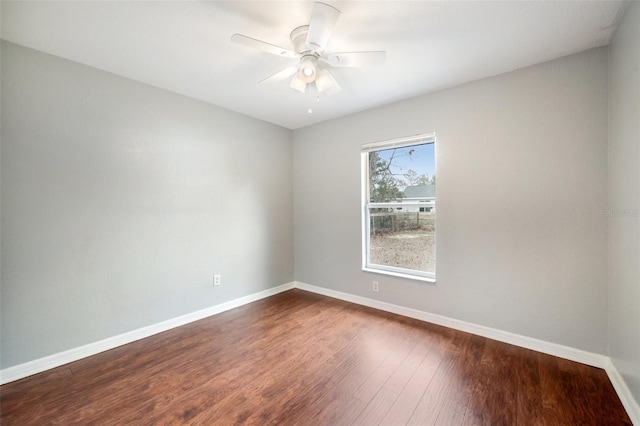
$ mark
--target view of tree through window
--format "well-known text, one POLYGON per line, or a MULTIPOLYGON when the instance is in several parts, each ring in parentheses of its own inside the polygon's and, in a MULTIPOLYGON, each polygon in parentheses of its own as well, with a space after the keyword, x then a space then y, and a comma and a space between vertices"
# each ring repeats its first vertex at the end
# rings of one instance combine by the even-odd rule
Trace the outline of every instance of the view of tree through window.
POLYGON ((435 277, 435 188, 436 180, 434 142, 367 152, 367 201, 365 209, 367 228, 366 266, 370 268, 435 277))

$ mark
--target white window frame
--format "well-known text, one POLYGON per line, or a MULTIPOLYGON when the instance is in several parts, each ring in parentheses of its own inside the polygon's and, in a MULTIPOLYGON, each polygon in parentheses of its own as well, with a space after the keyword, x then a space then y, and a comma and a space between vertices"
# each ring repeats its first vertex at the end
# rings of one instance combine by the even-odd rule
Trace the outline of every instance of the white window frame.
MULTIPOLYGON (((430 197, 427 202, 405 203, 371 203, 369 185, 369 161, 368 154, 371 152, 395 148, 401 148, 416 145, 433 143, 437 150, 435 132, 370 143, 362 145, 361 156, 362 179, 361 183, 362 189, 361 205, 362 209, 362 271, 389 275, 429 282, 436 282, 436 273, 383 265, 369 263, 370 229, 370 209, 374 208, 397 207, 435 207, 437 197, 430 197)), ((437 226, 433 240, 437 243, 437 226)))

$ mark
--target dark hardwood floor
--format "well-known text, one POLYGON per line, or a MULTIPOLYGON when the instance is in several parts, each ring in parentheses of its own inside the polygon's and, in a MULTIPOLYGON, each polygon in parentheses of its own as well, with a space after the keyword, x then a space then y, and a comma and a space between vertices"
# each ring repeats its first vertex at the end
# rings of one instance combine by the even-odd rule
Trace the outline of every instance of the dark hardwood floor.
POLYGON ((2 425, 124 425, 225 424, 374 425, 475 425, 631 425, 605 371, 484 338, 298 290, 292 290, 236 309, 0 387, 0 420, 2 425))

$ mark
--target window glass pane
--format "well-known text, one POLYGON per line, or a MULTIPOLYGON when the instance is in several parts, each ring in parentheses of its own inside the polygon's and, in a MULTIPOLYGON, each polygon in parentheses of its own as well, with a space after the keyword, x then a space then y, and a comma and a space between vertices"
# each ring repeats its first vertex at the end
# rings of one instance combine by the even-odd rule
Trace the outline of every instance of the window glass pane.
POLYGON ((374 264, 420 271, 435 274, 435 209, 415 207, 411 208, 404 207, 400 210, 396 208, 370 208, 369 264, 374 264))
POLYGON ((430 143, 400 148, 395 148, 369 152, 369 200, 374 203, 399 201, 405 198, 428 197, 435 197, 435 174, 434 143, 430 143))

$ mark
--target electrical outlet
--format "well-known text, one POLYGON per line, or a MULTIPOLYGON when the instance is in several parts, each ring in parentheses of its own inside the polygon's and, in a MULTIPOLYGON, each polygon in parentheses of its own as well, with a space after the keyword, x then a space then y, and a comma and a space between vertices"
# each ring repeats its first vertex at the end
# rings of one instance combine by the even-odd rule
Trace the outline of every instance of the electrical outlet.
POLYGON ((379 283, 377 281, 373 281, 372 284, 372 289, 374 292, 378 292, 379 290, 379 283))
POLYGON ((215 275, 214 276, 213 285, 216 286, 220 286, 221 284, 221 275, 217 274, 215 275))

